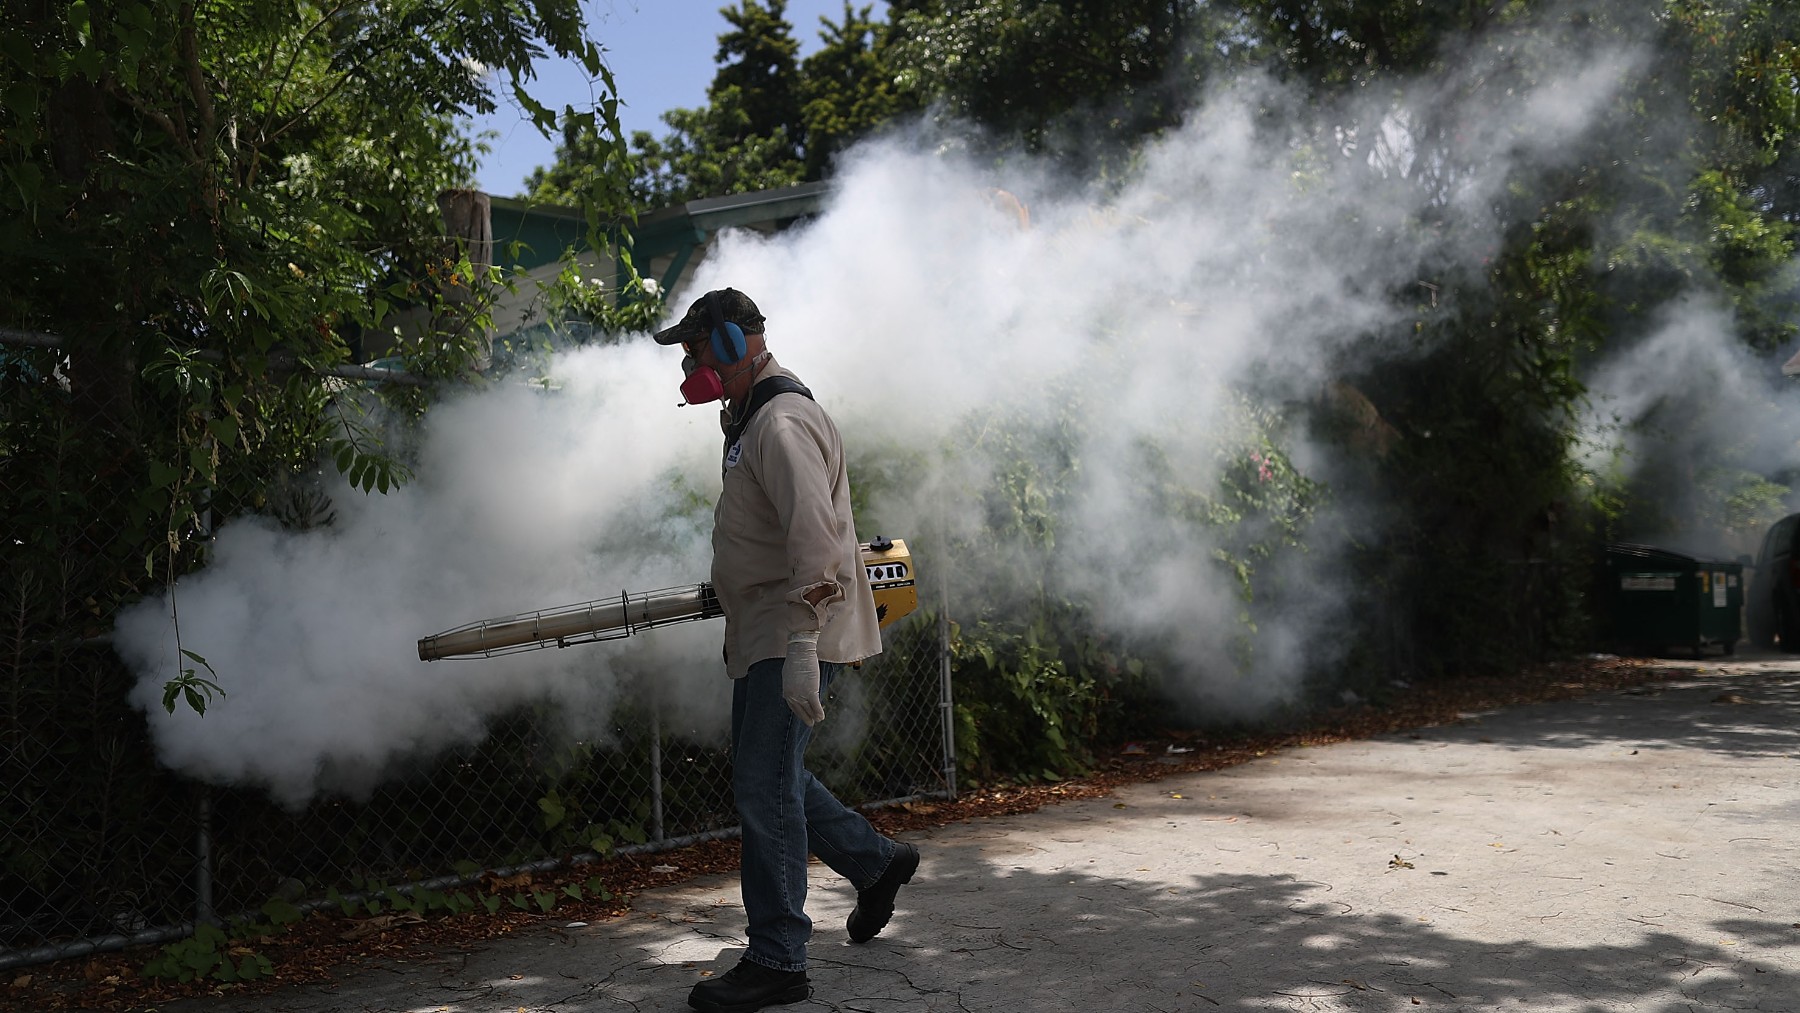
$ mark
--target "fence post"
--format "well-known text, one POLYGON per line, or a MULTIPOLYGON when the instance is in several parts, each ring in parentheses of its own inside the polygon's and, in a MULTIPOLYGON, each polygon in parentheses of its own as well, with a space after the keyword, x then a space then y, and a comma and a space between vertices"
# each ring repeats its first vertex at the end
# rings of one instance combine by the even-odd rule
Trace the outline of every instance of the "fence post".
POLYGON ((196 860, 194 869, 195 909, 195 925, 216 923, 213 892, 211 841, 212 802, 209 786, 201 785, 198 797, 197 810, 196 860))
POLYGON ((651 839, 659 844, 665 840, 662 775, 662 744, 660 730, 660 693, 653 691, 651 695, 650 764, 651 786, 651 839))
POLYGON ((952 689, 952 666, 949 610, 948 577, 947 572, 940 574, 941 596, 938 621, 940 673, 940 711, 943 742, 943 773, 946 797, 952 801, 957 797, 956 778, 956 759, 954 739, 955 717, 952 689))

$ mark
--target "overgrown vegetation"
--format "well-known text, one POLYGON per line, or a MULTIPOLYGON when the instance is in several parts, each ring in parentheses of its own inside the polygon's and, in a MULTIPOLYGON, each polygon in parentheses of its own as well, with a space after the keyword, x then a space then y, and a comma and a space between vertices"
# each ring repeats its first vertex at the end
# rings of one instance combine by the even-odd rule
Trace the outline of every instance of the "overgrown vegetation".
MULTIPOLYGON (((1249 672, 1259 653, 1257 609, 1303 590, 1277 586, 1283 556, 1348 534, 1318 527, 1313 506, 1335 499, 1394 520, 1352 539, 1356 628, 1336 632, 1341 663, 1317 691, 1506 669, 1591 643, 1587 586, 1595 544, 1626 533, 1703 527, 1745 540, 1781 513, 1792 476, 1748 470, 1741 452, 1695 463, 1681 437, 1705 396, 1651 417, 1629 471, 1598 465, 1578 446, 1590 365, 1653 330, 1658 317, 1691 296, 1724 301, 1734 325, 1717 340, 1767 352, 1794 335, 1792 276, 1800 15, 1771 2, 1620 4, 1322 4, 972 0, 892 2, 884 25, 848 8, 816 57, 801 64, 783 3, 747 0, 729 7, 708 106, 670 114, 665 138, 638 135, 641 195, 676 201, 822 177, 841 136, 863 136, 922 113, 956 144, 1003 161, 1020 150, 1052 159, 1078 177, 1123 178, 1137 148, 1181 120, 1206 84, 1251 70, 1298 90, 1315 120, 1289 125, 1318 145, 1295 153, 1296 183, 1325 161, 1378 187, 1417 187, 1424 208, 1442 207, 1492 152, 1441 111, 1413 110, 1409 174, 1331 138, 1378 137, 1382 105, 1339 102, 1352 95, 1402 93, 1416 79, 1441 79, 1470 94, 1526 91, 1609 47, 1644 59, 1629 87, 1553 171, 1518 167, 1492 210, 1503 238, 1479 271, 1448 270, 1431 259, 1445 223, 1424 216, 1392 237, 1391 255, 1418 264, 1417 285, 1390 298, 1405 314, 1393 333, 1366 334, 1343 358, 1341 383, 1298 407, 1277 386, 1248 395, 1267 432, 1233 449, 1219 489, 1152 489, 1170 516, 1224 535, 1219 571, 1245 594, 1242 626, 1226 645, 1232 667, 1249 672), (839 105, 878 111, 822 142, 796 110, 829 58, 839 105), (1335 445, 1343 462, 1330 474, 1301 474, 1283 454, 1283 431, 1335 445), (1478 45, 1508 53, 1479 81, 1455 75, 1478 45), (1692 475, 1689 494, 1667 495, 1668 475, 1692 475)), ((1080 769, 1088 736, 1121 728, 1156 645, 1101 643, 1086 616, 1096 603, 1059 593, 1057 577, 1034 569, 1080 462, 1041 452, 1076 445, 1055 433, 1013 430, 987 473, 990 527, 954 549, 1001 577, 973 599, 991 603, 961 621, 957 652, 959 740, 968 774, 1038 776, 1080 769)), ((576 144, 536 184, 548 194, 561 166, 588 160, 576 144)), ((864 461, 876 482, 892 466, 864 461)))
MULTIPOLYGON (((8 899, 7 939, 132 929, 169 914, 153 898, 179 889, 190 837, 155 833, 191 819, 193 791, 159 769, 127 700, 130 682, 103 639, 119 606, 173 583, 203 560, 212 528, 232 516, 263 512, 302 526, 330 520, 315 475, 333 466, 371 495, 407 480, 406 431, 429 402, 428 390, 343 382, 330 371, 387 352, 401 357, 406 372, 435 382, 474 376, 490 280, 447 231, 438 198, 470 180, 474 150, 457 117, 493 108, 498 79, 543 130, 577 123, 623 147, 611 105, 551 111, 524 90, 535 57, 550 51, 578 60, 610 96, 610 80, 574 0, 499 5, 465 0, 342 3, 33 0, 9 6, 0 38, 0 251, 9 281, 0 292, 0 326, 36 339, 0 349, 0 489, 7 519, 0 542, 0 599, 6 617, 0 715, 0 895, 8 899)), ((166 702, 201 709, 216 689, 203 658, 190 651, 166 702)), ((597 185, 583 194, 590 206, 617 210, 616 192, 597 185)))

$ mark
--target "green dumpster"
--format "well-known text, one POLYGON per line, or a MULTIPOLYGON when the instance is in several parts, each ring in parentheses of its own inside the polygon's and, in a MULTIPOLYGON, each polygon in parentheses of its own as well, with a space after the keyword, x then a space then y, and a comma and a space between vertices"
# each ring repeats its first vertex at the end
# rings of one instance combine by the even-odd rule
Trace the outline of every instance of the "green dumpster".
POLYGON ((1599 599, 1603 636, 1615 649, 1651 652, 1677 647, 1691 649, 1697 657, 1706 647, 1717 646, 1732 654, 1740 635, 1744 593, 1741 563, 1705 559, 1645 545, 1614 543, 1605 547, 1599 599))

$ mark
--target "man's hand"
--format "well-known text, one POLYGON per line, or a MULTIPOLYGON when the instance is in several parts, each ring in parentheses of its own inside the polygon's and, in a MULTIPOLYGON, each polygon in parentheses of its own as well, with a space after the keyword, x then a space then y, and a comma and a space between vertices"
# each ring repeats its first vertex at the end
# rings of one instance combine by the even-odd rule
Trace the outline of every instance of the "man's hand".
POLYGON ((783 669, 783 698, 797 717, 810 727, 823 718, 824 714, 820 697, 820 668, 818 656, 819 631, 789 633, 787 651, 783 669))

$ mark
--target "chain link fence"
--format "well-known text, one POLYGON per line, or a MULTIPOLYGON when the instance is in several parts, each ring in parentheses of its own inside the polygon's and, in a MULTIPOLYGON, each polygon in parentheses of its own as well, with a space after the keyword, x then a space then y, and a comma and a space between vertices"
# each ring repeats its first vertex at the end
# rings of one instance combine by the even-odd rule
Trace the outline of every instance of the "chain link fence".
MULTIPOLYGON (((571 742, 551 703, 521 707, 494 720, 479 744, 421 761, 360 799, 320 799, 299 810, 282 808, 259 790, 205 786, 158 765, 144 716, 127 702, 135 679, 105 642, 114 610, 157 587, 144 573, 146 534, 120 522, 113 505, 137 480, 117 462, 119 439, 70 404, 54 350, 0 345, 0 497, 10 529, 0 536, 0 623, 0 968, 182 938, 198 923, 254 911, 276 896, 303 908, 335 898, 421 885, 440 890, 487 873, 550 869, 603 855, 667 849, 737 833, 726 744, 717 731, 681 727, 648 685, 615 706, 605 742, 571 742)), ((947 620, 928 609, 885 631, 885 653, 838 679, 808 763, 847 802, 860 805, 955 792, 947 620)))
MULTIPOLYGON (((143 717, 124 703, 132 678, 103 650, 63 658, 62 679, 80 684, 91 710, 84 720, 62 721, 23 702, 39 673, 9 665, 0 804, 10 828, 4 850, 6 889, 0 896, 0 967, 183 937, 197 920, 255 910, 273 896, 300 901, 428 882, 437 889, 487 873, 553 868, 599 854, 661 850, 736 833, 726 744, 664 723, 654 700, 631 702, 614 712, 613 740, 604 748, 568 741, 548 708, 522 708, 496 721, 484 741, 382 785, 365 801, 321 800, 298 812, 282 809, 260 791, 203 786, 159 769, 146 739, 143 717)), ((835 682, 829 704, 834 717, 816 741, 809 763, 842 799, 864 804, 954 792, 943 633, 933 616, 891 630, 885 653, 835 682)))

